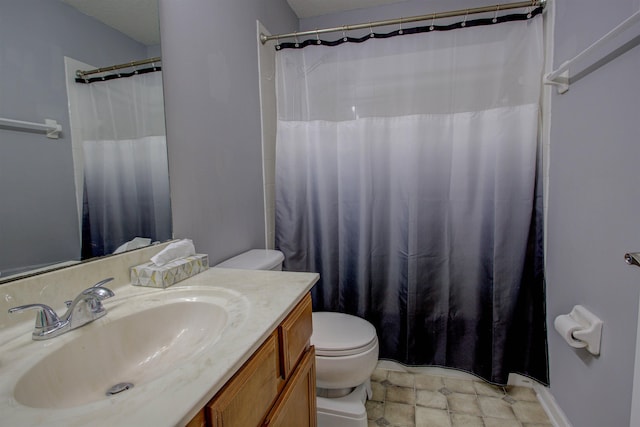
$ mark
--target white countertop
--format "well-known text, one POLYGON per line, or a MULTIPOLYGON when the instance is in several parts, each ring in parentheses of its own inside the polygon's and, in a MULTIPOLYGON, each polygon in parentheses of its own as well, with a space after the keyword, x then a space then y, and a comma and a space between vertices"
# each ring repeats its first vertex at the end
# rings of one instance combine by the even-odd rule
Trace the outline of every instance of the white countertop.
POLYGON ((32 322, 0 330, 0 425, 16 427, 23 426, 167 426, 184 425, 200 410, 246 361, 290 311, 312 287, 318 279, 318 274, 223 269, 213 268, 173 286, 167 290, 192 289, 215 290, 230 296, 229 303, 230 322, 216 343, 157 378, 118 395, 87 404, 68 408, 34 408, 22 405, 13 398, 13 388, 25 372, 53 350, 60 348, 83 333, 91 333, 92 328, 98 328, 113 319, 120 318, 136 312, 145 306, 144 300, 151 300, 167 291, 160 289, 137 287, 128 285, 113 289, 117 296, 103 302, 109 313, 104 317, 73 331, 47 341, 35 341, 31 340, 32 322))

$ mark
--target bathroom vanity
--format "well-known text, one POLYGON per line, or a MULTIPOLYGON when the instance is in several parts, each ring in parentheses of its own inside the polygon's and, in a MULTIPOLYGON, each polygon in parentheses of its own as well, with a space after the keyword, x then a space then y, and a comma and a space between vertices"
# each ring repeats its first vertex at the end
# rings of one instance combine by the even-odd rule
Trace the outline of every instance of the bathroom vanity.
POLYGON ((0 287, 0 400, 3 426, 108 426, 117 425, 192 426, 315 426, 315 349, 308 344, 311 334, 311 303, 309 291, 318 279, 316 274, 212 268, 166 289, 141 288, 130 285, 126 274, 131 263, 127 261, 123 270, 98 268, 96 273, 85 270, 98 264, 92 263, 33 278, 45 286, 28 282, 0 287), (7 315, 6 307, 34 302, 47 303, 60 312, 64 301, 96 281, 109 276, 116 277, 110 285, 116 296, 103 302, 108 312, 104 317, 50 340, 34 341, 31 336, 35 312, 7 315), (132 388, 112 396, 105 396, 105 390, 122 381, 134 383, 132 388), (64 283, 54 295, 49 284, 64 283), (26 288, 34 293, 24 295, 26 288))
POLYGON ((266 426, 316 426, 315 387, 315 353, 310 344, 312 330, 311 299, 308 293, 235 375, 197 415, 187 426, 192 427, 214 426, 219 427, 266 426))

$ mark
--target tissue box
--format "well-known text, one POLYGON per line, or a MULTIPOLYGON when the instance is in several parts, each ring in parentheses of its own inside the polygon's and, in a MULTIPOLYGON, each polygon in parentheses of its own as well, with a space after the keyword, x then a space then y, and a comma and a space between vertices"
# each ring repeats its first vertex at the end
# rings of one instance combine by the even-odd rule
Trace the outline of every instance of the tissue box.
POLYGON ((130 274, 132 285, 161 288, 166 288, 172 285, 208 269, 208 254, 197 254, 191 256, 172 261, 162 266, 157 266, 151 262, 148 262, 137 266, 131 267, 130 274))

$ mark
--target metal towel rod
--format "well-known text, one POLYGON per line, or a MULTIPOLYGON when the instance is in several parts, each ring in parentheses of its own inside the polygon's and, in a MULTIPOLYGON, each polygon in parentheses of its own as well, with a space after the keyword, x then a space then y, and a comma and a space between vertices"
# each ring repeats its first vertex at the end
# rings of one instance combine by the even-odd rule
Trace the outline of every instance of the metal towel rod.
POLYGON ((48 138, 57 139, 59 138, 59 133, 62 132, 62 127, 55 120, 49 119, 45 119, 45 123, 39 123, 16 120, 4 118, 0 118, 0 126, 13 127, 11 128, 28 129, 42 130, 46 131, 46 135, 48 138))

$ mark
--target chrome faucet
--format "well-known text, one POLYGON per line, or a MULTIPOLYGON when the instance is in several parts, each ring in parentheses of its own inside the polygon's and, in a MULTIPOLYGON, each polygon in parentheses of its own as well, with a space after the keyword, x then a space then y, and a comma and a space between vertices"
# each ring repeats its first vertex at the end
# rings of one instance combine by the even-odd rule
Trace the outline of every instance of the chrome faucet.
POLYGON ((66 313, 60 318, 51 307, 43 304, 29 304, 9 309, 9 313, 21 312, 28 309, 36 308, 40 310, 36 316, 35 327, 32 336, 33 340, 41 340, 50 339, 82 326, 99 318, 108 313, 102 304, 102 300, 112 297, 115 295, 111 290, 103 286, 114 278, 107 278, 84 290, 72 301, 65 302, 68 308, 66 313))

